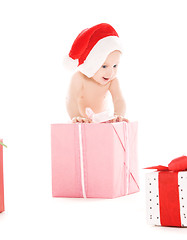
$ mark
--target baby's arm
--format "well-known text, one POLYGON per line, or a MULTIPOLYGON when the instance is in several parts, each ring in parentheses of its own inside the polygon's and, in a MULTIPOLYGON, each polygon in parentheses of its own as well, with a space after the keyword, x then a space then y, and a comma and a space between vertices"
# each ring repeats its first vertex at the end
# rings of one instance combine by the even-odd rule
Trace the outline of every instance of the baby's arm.
POLYGON ((72 77, 70 83, 67 97, 66 98, 66 107, 69 115, 71 119, 75 117, 80 117, 80 115, 78 107, 78 100, 80 92, 82 88, 82 79, 79 73, 80 72, 76 72, 72 77))
POLYGON ((80 104, 80 94, 83 86, 83 82, 82 73, 78 72, 77 72, 72 76, 69 88, 67 97, 66 98, 66 107, 69 115, 73 123, 74 122, 91 122, 91 120, 84 117, 84 113, 82 111, 79 106, 80 104))
POLYGON ((119 84, 119 82, 117 78, 116 78, 112 80, 109 88, 110 93, 111 93, 114 106, 114 115, 120 116, 121 118, 119 119, 123 118, 126 122, 126 119, 124 119, 125 114, 126 110, 126 106, 125 101, 122 94, 119 84))

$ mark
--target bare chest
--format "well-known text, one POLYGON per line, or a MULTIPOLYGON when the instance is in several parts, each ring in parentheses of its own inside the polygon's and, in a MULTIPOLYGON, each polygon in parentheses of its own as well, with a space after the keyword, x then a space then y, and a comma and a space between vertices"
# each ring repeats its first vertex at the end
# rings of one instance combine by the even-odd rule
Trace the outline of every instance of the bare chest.
POLYGON ((92 99, 90 100, 95 99, 95 101, 99 100, 100 98, 100 100, 105 98, 108 92, 109 88, 109 84, 105 85, 104 86, 97 83, 93 81, 86 80, 84 81, 83 82, 83 86, 82 90, 80 94, 82 96, 79 96, 88 100, 90 99, 92 99))

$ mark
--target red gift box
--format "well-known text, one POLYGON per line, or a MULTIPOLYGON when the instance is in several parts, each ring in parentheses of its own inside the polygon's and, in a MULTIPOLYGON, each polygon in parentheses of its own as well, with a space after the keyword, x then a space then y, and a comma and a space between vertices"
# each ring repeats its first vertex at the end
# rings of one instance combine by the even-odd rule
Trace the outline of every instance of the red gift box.
MULTIPOLYGON (((0 212, 3 212, 4 210, 4 189, 3 174, 3 145, 0 144, 0 212)), ((1 143, 3 141, 1 140, 0 140, 1 143)))
POLYGON ((147 211, 147 221, 149 224, 156 225, 167 226, 182 227, 187 226, 187 165, 187 159, 186 155, 181 157, 173 160, 167 167, 161 166, 155 166, 146 169, 157 169, 157 172, 148 173, 146 177, 146 195, 147 205, 146 203, 147 211))

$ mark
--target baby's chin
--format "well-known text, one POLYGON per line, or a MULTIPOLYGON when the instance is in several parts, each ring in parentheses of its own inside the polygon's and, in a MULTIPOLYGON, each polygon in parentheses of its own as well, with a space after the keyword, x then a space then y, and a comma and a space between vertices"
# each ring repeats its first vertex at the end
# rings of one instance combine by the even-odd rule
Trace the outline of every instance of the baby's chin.
POLYGON ((97 83, 100 83, 98 84, 105 86, 103 85, 107 85, 110 81, 111 83, 111 80, 107 81, 104 81, 100 80, 102 81, 97 81, 97 83))

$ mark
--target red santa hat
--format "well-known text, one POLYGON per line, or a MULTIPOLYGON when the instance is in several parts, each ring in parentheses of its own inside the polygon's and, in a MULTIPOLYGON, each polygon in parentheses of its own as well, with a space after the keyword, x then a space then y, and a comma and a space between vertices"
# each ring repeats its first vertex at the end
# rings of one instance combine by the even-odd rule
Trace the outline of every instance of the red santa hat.
POLYGON ((112 26, 106 23, 102 23, 89 28, 85 29, 78 35, 73 44, 70 51, 68 56, 65 61, 65 64, 72 68, 78 67, 80 71, 88 77, 92 77, 99 69, 105 61, 108 55, 112 52, 116 50, 122 51, 121 43, 120 43, 118 34, 112 26))

